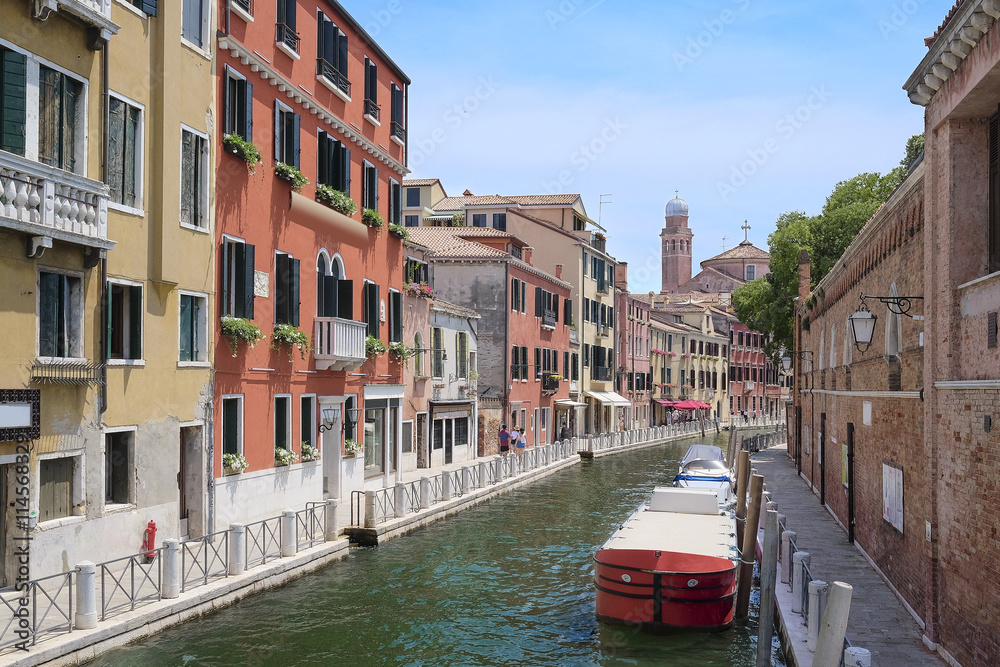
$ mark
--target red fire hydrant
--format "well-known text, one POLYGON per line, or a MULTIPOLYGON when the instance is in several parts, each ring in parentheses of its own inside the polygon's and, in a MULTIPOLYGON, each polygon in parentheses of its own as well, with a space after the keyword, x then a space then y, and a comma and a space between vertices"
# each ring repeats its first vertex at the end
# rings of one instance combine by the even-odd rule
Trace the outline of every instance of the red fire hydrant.
POLYGON ((144 553, 147 564, 152 561, 156 554, 155 548, 156 526, 155 522, 150 520, 144 532, 142 543, 142 550, 144 553))

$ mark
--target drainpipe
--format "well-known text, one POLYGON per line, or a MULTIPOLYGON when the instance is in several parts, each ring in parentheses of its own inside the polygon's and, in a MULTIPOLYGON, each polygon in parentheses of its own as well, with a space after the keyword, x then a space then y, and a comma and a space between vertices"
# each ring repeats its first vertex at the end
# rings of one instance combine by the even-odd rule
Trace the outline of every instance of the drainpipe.
POLYGON ((227 37, 230 33, 230 26, 231 4, 231 0, 226 0, 225 7, 225 24, 224 32, 227 37))
POLYGON ((848 495, 848 523, 847 521, 849 543, 853 544, 855 540, 854 530, 855 528, 855 506, 854 483, 854 423, 847 423, 847 473, 848 495))
MULTIPOLYGON (((509 375, 511 362, 510 355, 509 335, 510 333, 510 322, 509 315, 507 315, 504 330, 504 344, 503 351, 504 365, 502 371, 502 391, 501 395, 502 409, 502 415, 501 424, 505 424, 508 418, 509 410, 511 380, 509 375)), ((509 302, 509 293, 511 281, 510 272, 510 264, 508 260, 505 264, 505 292, 508 292, 508 301, 501 307, 501 312, 507 313, 507 305, 509 302)))
MULTIPOLYGON (((100 353, 101 365, 100 403, 98 420, 103 426, 103 416, 107 408, 107 356, 108 334, 107 328, 108 316, 107 271, 107 251, 101 250, 100 271, 101 281, 100 285, 101 295, 100 353)), ((107 184, 108 176, 107 143, 109 135, 109 52, 109 43, 105 41, 102 50, 102 114, 101 159, 101 181, 107 184)))

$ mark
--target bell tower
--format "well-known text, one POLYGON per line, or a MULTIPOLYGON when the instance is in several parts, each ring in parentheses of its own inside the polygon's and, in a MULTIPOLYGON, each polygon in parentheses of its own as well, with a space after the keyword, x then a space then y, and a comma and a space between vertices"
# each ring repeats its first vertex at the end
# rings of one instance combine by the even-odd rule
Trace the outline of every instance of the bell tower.
POLYGON ((661 294, 677 292, 679 286, 686 284, 692 277, 692 243, 693 233, 688 226, 689 208, 687 202, 677 196, 676 190, 674 198, 668 201, 665 207, 665 225, 660 234, 661 242, 662 275, 661 294))

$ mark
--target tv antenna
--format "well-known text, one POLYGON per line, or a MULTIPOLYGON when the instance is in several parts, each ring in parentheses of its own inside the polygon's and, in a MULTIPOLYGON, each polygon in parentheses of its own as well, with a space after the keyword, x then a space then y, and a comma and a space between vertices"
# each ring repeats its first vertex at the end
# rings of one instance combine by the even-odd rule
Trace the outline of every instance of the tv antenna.
POLYGON ((611 192, 607 194, 601 194, 599 202, 599 219, 596 225, 601 231, 606 232, 607 230, 602 226, 601 222, 603 205, 613 203, 610 199, 612 196, 611 192), (605 197, 610 198, 605 202, 605 197))

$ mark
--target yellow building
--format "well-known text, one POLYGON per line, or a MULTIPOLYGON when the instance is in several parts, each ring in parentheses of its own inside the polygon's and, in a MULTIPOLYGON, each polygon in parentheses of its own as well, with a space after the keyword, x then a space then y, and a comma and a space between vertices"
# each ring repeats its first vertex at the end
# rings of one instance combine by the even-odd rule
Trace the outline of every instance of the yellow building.
MULTIPOLYGON (((157 523, 157 540, 207 532, 206 435, 211 403, 211 375, 207 331, 213 273, 209 141, 212 132, 211 3, 202 3, 203 16, 181 20, 188 3, 159 3, 155 0, 47 0, 0 3, 0 191, 0 282, 9 334, 0 363, 0 386, 12 420, 0 425, 0 458, 7 493, 14 493, 15 437, 28 437, 31 445, 29 496, 32 578, 70 569, 83 560, 98 562, 139 552, 148 521, 157 523), (37 399, 37 421, 24 428, 17 420, 19 401, 30 406, 37 399)), ((5 503, 2 548, 7 554, 23 530, 17 508, 5 503)))

